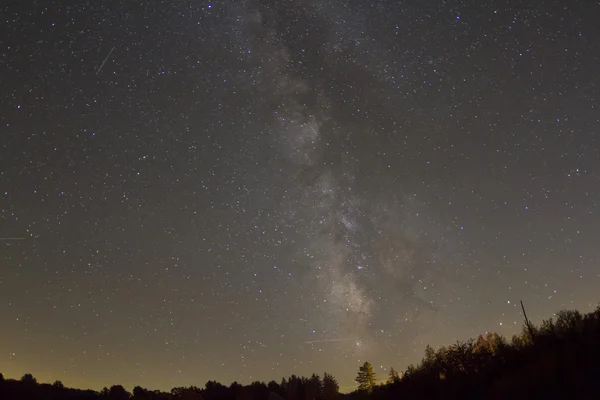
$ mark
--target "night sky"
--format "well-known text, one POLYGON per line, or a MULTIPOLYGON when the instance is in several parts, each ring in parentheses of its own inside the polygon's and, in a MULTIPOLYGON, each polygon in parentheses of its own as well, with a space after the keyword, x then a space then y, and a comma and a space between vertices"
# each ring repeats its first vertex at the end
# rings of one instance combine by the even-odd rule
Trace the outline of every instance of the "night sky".
POLYGON ((97 389, 114 384, 168 390, 174 386, 204 385, 209 378, 225 384, 328 372, 336 376, 343 391, 351 388, 359 363, 370 361, 382 379, 390 365, 400 370, 421 359, 425 345, 440 346, 493 330, 509 337, 522 327, 521 299, 535 324, 562 308, 590 311, 600 299, 600 3, 596 1, 544 2, 427 0, 387 1, 116 1, 3 1, 0 33, 0 373, 17 378, 28 371, 41 381, 62 380, 65 385, 97 389))

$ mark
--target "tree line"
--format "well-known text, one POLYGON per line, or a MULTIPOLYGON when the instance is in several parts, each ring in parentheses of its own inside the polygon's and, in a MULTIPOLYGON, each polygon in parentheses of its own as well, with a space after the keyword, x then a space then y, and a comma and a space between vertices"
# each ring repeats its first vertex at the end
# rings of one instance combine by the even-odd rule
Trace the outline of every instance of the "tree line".
POLYGON ((391 367, 386 384, 377 385, 375 375, 370 364, 366 363, 360 368, 356 379, 359 385, 358 390, 348 395, 351 400, 362 399, 377 400, 382 399, 538 399, 560 399, 574 397, 581 399, 600 399, 600 305, 592 312, 583 314, 578 311, 559 311, 554 318, 543 320, 540 326, 535 326, 527 320, 520 333, 513 335, 510 341, 496 333, 487 333, 476 338, 435 349, 430 346, 426 347, 422 361, 417 366, 409 365, 401 375, 391 367))
POLYGON ((410 365, 402 372, 397 372, 393 367, 389 369, 386 383, 379 384, 371 363, 367 362, 360 366, 356 378, 357 390, 348 394, 340 394, 337 380, 328 372, 321 377, 315 374, 307 378, 293 375, 278 382, 274 381, 267 383, 257 381, 245 386, 235 382, 228 386, 210 380, 202 389, 194 386, 173 388, 169 393, 136 386, 130 394, 123 386, 117 385, 98 391, 66 388, 60 381, 50 384, 39 384, 31 374, 26 374, 19 380, 4 379, 0 372, 0 400, 70 399, 79 400, 296 400, 367 400, 410 399, 525 399, 535 398, 554 399, 570 397, 581 399, 600 399, 600 305, 596 310, 585 315, 577 311, 561 311, 536 327, 527 320, 520 334, 514 334, 510 341, 496 333, 487 333, 476 338, 435 349, 429 345, 425 348, 424 357, 418 365, 410 365))
POLYGON ((139 386, 134 387, 132 392, 128 392, 122 385, 114 385, 109 388, 105 387, 101 391, 85 390, 67 388, 59 381, 49 384, 38 384, 36 379, 30 374, 26 374, 19 380, 6 380, 0 372, 0 400, 68 399, 79 400, 178 400, 314 400, 336 400, 339 395, 339 384, 332 374, 324 373, 322 378, 319 374, 312 374, 310 378, 293 375, 288 378, 283 378, 280 382, 272 381, 266 383, 257 381, 245 386, 235 382, 228 386, 215 381, 208 381, 202 389, 196 386, 182 387, 176 387, 167 392, 146 389, 139 386))

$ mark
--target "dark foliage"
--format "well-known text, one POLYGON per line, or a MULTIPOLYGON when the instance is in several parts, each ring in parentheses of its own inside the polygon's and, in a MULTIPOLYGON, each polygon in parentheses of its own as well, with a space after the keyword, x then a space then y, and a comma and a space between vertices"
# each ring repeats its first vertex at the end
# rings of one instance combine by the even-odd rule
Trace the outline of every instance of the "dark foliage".
POLYGON ((336 380, 332 375, 325 373, 323 379, 315 373, 309 378, 293 376, 283 380, 279 383, 272 381, 267 384, 259 381, 253 382, 249 385, 243 386, 235 382, 228 386, 223 385, 215 381, 208 381, 203 389, 194 386, 173 388, 169 393, 156 390, 149 390, 136 385, 130 394, 122 385, 115 385, 100 391, 70 389, 65 387, 59 380, 51 384, 38 384, 32 374, 25 374, 20 381, 9 379, 5 381, 0 373, 0 400, 7 400, 107 400, 251 400, 280 400, 284 399, 307 400, 337 400, 339 387, 336 380))
MULTIPOLYGON (((514 335, 510 343, 495 333, 482 334, 475 340, 461 342, 435 350, 427 345, 423 361, 416 367, 410 366, 399 380, 376 388, 369 397, 373 399, 483 399, 560 399, 565 398, 596 399, 600 397, 600 306, 594 312, 584 315, 577 311, 561 311, 556 314, 556 320, 546 320, 539 326, 524 326, 521 335, 514 335)), ((361 393, 352 393, 350 397, 360 397, 361 393)))
POLYGON ((418 366, 409 366, 402 375, 391 368, 387 384, 373 385, 374 376, 368 362, 358 370, 363 389, 340 396, 338 383, 332 375, 325 373, 322 378, 315 374, 308 378, 293 375, 279 383, 272 381, 267 384, 257 381, 245 387, 235 382, 228 386, 209 380, 203 389, 194 386, 174 388, 169 392, 150 390, 136 386, 131 393, 119 385, 97 391, 66 388, 60 381, 50 384, 39 384, 31 374, 25 374, 20 380, 6 379, 0 373, 0 399, 5 400, 177 400, 337 400, 344 396, 349 400, 418 399, 527 399, 533 398, 554 399, 564 398, 600 399, 600 307, 593 312, 583 315, 577 311, 559 311, 555 319, 544 320, 539 327, 523 327, 521 335, 514 335, 510 343, 495 333, 482 334, 475 340, 460 342, 435 350, 430 346, 426 346, 424 358, 418 366))

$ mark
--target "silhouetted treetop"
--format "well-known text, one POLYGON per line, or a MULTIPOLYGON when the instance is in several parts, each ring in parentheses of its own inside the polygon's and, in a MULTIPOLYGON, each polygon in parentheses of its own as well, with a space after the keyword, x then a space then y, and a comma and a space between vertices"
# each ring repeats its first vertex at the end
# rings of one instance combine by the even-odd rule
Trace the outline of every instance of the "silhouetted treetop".
POLYGON ((36 378, 34 378, 32 374, 28 373, 27 373, 22 376, 21 381, 23 383, 33 385, 37 384, 37 382, 36 378))
POLYGON ((367 391, 371 391, 376 384, 376 378, 372 366, 369 362, 365 362, 360 368, 357 376, 356 381, 359 385, 359 390, 367 391))

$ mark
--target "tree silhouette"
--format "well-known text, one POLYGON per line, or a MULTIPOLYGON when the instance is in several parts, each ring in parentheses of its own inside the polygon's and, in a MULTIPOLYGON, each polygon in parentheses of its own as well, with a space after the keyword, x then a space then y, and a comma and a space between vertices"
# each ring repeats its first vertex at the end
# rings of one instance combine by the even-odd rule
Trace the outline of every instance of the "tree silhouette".
POLYGON ((390 367, 389 374, 387 382, 388 384, 392 384, 399 383, 400 381, 400 377, 397 371, 392 367, 390 367))
POLYGON ((126 391, 124 387, 121 385, 112 385, 108 391, 108 398, 112 400, 127 400, 131 397, 130 393, 126 391))
POLYGON ((376 378, 372 366, 369 362, 365 362, 359 369, 359 371, 356 380, 359 384, 358 390, 371 391, 376 383, 376 378))
POLYGON ((254 381, 246 388, 250 391, 250 396, 255 399, 259 398, 262 399, 267 398, 269 391, 266 384, 264 382, 258 381, 254 381))
POLYGON ((416 372, 416 368, 413 364, 409 364, 406 369, 403 375, 404 379, 408 379, 412 377, 416 372))
POLYGON ((202 394, 200 389, 194 386, 188 387, 178 387, 171 389, 171 393, 174 399, 187 400, 202 400, 203 398, 202 394))
POLYGON ((60 380, 56 380, 53 384, 53 388, 54 387, 58 389, 64 389, 64 385, 60 380))
POLYGON ((288 400, 299 400, 299 394, 301 387, 301 382, 299 378, 295 375, 291 375, 288 379, 285 388, 285 398, 288 400))
POLYGON ((323 385, 320 376, 314 373, 313 373, 311 377, 308 381, 305 397, 306 400, 313 400, 321 396, 323 385))
POLYGON ((278 393, 280 391, 280 387, 278 383, 273 380, 272 380, 268 382, 267 387, 270 392, 278 393))
POLYGON ((324 372, 323 379, 323 386, 322 395, 324 400, 332 400, 337 398, 339 393, 339 386, 337 380, 330 374, 324 372))
POLYGON ((133 389, 132 393, 134 398, 138 399, 142 399, 148 397, 148 390, 145 389, 140 386, 135 386, 133 389))
POLYGON ((22 383, 30 385, 34 385, 38 383, 37 382, 36 378, 34 378, 32 374, 28 373, 27 373, 22 376, 21 381, 22 383))

